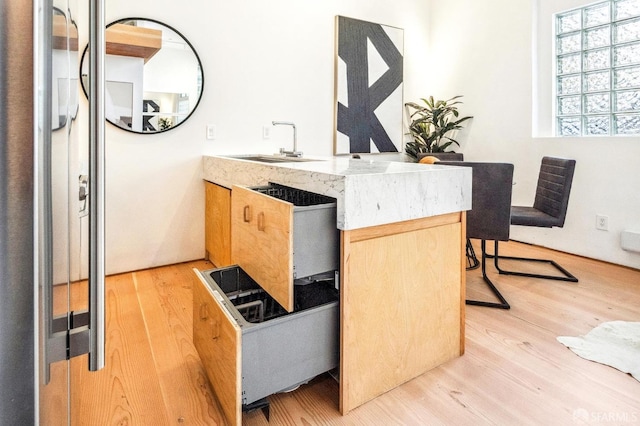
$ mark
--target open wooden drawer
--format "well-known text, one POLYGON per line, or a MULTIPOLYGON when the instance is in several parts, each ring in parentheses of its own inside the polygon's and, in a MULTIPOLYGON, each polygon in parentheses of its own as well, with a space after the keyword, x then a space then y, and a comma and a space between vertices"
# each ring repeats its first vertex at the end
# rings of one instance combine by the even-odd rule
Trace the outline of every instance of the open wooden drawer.
POLYGON ((278 392, 290 389, 338 366, 339 362, 339 296, 332 279, 321 280, 302 286, 296 284, 294 298, 294 313, 288 313, 238 266, 200 272, 194 269, 197 278, 194 282, 193 331, 194 343, 202 360, 206 372, 228 422, 232 425, 241 425, 242 407, 278 392))
POLYGON ((248 188, 234 185, 232 190, 231 215, 232 262, 238 265, 289 312, 294 311, 294 280, 339 269, 339 232, 336 226, 336 201, 328 197, 276 184, 270 184, 262 187, 248 188))

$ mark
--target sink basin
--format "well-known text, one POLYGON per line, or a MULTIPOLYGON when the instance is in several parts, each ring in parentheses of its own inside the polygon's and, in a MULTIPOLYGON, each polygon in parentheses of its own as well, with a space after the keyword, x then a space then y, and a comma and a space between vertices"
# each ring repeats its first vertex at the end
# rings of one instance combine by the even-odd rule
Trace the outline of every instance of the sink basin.
POLYGON ((297 157, 287 157, 283 156, 262 154, 256 155, 243 155, 227 156, 228 158, 232 158, 258 162, 269 163, 275 163, 298 162, 321 161, 324 161, 322 160, 313 159, 297 157))

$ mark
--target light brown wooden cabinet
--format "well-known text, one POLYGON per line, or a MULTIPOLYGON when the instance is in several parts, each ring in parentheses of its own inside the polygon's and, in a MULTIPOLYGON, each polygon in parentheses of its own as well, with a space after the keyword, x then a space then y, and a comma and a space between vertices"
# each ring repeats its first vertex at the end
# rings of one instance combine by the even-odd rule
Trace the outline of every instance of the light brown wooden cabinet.
MULTIPOLYGON (((465 264, 463 255, 466 240, 464 211, 437 216, 340 232, 340 383, 339 410, 344 414, 364 403, 414 378, 439 365, 464 353, 465 264)), ((234 231, 240 226, 266 229, 271 223, 271 215, 279 222, 277 236, 261 238, 253 234, 241 243, 235 241, 231 244, 233 259, 242 252, 248 255, 271 251, 273 263, 284 263, 289 272, 289 256, 284 256, 274 247, 272 238, 278 238, 285 247, 289 246, 291 237, 290 210, 274 203, 264 206, 252 199, 245 199, 246 192, 234 188, 233 197, 238 206, 230 207, 234 231), (265 215, 258 219, 260 211, 265 215)), ((282 273, 273 271, 273 265, 256 265, 256 269, 268 275, 255 279, 263 284, 271 281, 288 282, 283 297, 289 299, 288 286, 292 280, 288 272, 285 279, 273 279, 282 273)), ((237 407, 233 406, 235 420, 241 418, 237 407)), ((281 290, 271 289, 276 295, 281 290)), ((199 332, 194 331, 194 340, 199 332)), ((223 201, 229 200, 230 194, 223 201)))
POLYGON ((228 423, 240 425, 242 405, 252 404, 270 395, 305 383, 316 376, 336 368, 339 362, 339 294, 336 288, 336 271, 339 266, 339 240, 336 225, 336 205, 333 199, 278 185, 249 188, 233 185, 231 192, 231 243, 234 266, 196 273, 199 279, 194 286, 194 342, 228 423), (296 244, 295 232, 306 244, 296 244), (291 193, 306 194, 290 199, 291 193), (323 249, 329 245, 332 256, 323 249), (298 281, 294 270, 301 274, 298 281), (309 266, 300 259, 311 261, 309 266))
POLYGON ((343 414, 447 361, 462 355, 464 351, 465 268, 463 254, 465 239, 464 212, 342 232, 340 304, 341 308, 340 410, 343 414))
POLYGON ((276 184, 248 188, 233 185, 232 190, 232 259, 270 294, 279 303, 290 313, 294 308, 294 283, 300 284, 315 279, 320 275, 333 279, 339 267, 339 233, 336 227, 336 203, 334 199, 298 189, 276 184))
POLYGON ((264 195, 244 187, 234 186, 233 191, 231 213, 232 239, 232 259, 239 265, 279 303, 289 312, 293 310, 293 204, 271 197, 264 195))
POLYGON ((201 277, 200 273, 196 272, 199 278, 194 282, 193 291, 193 340, 217 397, 224 414, 230 424, 235 425, 241 421, 241 330, 228 311, 221 306, 219 300, 214 297, 211 291, 201 277), (209 370, 216 373, 209 375, 209 370))
POLYGON ((211 182, 205 181, 205 249, 206 253, 205 258, 211 261, 215 266, 220 267, 228 266, 232 264, 231 257, 231 190, 211 182))
POLYGON ((319 282, 311 283, 296 291, 296 312, 288 313, 280 306, 276 306, 272 298, 262 291, 257 283, 236 266, 202 272, 194 271, 199 278, 194 285, 194 344, 201 356, 205 370, 229 425, 241 425, 241 407, 258 403, 271 394, 293 388, 337 367, 339 362, 339 312, 337 291, 331 283, 319 282), (259 302, 261 315, 253 315, 259 302))

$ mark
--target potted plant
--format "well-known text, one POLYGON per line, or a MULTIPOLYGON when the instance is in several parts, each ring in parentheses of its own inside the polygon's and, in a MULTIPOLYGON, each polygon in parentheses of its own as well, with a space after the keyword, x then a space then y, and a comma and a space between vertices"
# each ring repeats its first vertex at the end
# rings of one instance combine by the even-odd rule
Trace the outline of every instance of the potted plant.
POLYGON ((159 127, 161 131, 166 130, 172 127, 172 122, 170 118, 162 118, 162 117, 158 119, 159 127))
POLYGON ((460 145, 456 140, 449 136, 450 132, 461 129, 463 122, 474 117, 470 116, 459 118, 458 105, 463 103, 457 99, 463 97, 459 95, 447 100, 434 100, 433 96, 421 99, 425 105, 410 102, 406 103, 405 108, 414 110, 410 114, 411 122, 409 128, 409 132, 413 140, 406 143, 405 152, 416 161, 419 153, 444 153, 453 144, 460 145))

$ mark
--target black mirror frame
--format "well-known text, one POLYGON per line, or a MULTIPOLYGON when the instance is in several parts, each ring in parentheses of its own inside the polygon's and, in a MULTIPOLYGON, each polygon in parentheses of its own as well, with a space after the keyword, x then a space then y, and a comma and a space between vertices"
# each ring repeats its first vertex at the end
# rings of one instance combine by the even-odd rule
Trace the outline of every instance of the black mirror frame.
MULTIPOLYGON (((138 20, 142 20, 152 22, 166 27, 182 38, 194 54, 199 66, 201 77, 201 86, 198 98, 194 106, 186 117, 179 123, 168 128, 151 132, 141 132, 119 126, 108 119, 105 120, 116 128, 135 134, 146 135, 152 135, 166 132, 175 129, 187 121, 198 107, 204 93, 205 81, 204 72, 200 58, 197 52, 189 40, 180 32, 173 27, 163 22, 151 18, 135 17, 129 17, 127 18, 122 18, 107 24, 105 28, 108 28, 113 25, 127 21, 138 20)), ((83 91, 86 98, 89 98, 83 79, 82 70, 85 57, 88 53, 89 44, 87 44, 83 52, 80 62, 79 70, 80 82, 83 91)))

